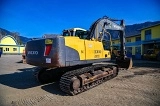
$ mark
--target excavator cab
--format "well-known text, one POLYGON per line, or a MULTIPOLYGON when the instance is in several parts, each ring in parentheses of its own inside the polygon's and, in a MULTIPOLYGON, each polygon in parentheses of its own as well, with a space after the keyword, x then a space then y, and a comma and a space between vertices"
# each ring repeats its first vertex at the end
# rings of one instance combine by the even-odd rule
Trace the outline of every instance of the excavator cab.
POLYGON ((80 28, 73 28, 69 29, 63 30, 63 35, 64 37, 68 36, 79 37, 81 39, 86 39, 86 38, 88 35, 88 31, 84 29, 80 28))

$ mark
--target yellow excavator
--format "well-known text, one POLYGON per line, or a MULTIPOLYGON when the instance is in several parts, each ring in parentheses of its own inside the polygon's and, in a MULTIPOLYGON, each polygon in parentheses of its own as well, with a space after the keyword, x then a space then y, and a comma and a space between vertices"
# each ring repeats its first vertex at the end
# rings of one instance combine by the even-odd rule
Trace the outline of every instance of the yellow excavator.
POLYGON ((37 39, 27 42, 25 51, 26 55, 26 62, 31 65, 38 66, 36 70, 37 72, 36 77, 41 83, 45 83, 52 82, 59 77, 59 85, 61 90, 66 93, 71 95, 75 95, 88 90, 108 80, 117 76, 120 68, 124 68, 129 69, 132 67, 132 59, 126 57, 125 50, 125 35, 124 28, 125 30, 124 20, 116 20, 105 16, 105 17, 100 18, 93 23, 88 31, 84 29, 80 28, 75 28, 64 30, 62 35, 53 37, 49 36, 41 39, 37 39), (104 45, 104 36, 107 36, 109 30, 119 31, 120 41, 121 42, 120 47, 120 55, 116 59, 116 63, 110 62, 111 56, 110 50, 106 49, 104 45), (121 23, 119 24, 116 22, 118 21, 121 23))
POLYGON ((160 49, 156 49, 154 48, 152 49, 147 49, 147 51, 143 56, 144 59, 151 60, 158 60, 159 62, 160 58, 160 49))

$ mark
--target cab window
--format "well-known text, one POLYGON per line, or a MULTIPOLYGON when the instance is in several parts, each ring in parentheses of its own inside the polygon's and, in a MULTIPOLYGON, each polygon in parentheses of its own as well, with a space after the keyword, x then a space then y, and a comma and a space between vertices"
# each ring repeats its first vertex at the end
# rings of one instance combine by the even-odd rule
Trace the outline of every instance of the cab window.
POLYGON ((63 31, 63 36, 73 36, 73 31, 70 31, 67 30, 63 31))
POLYGON ((88 34, 88 32, 83 30, 76 30, 75 35, 76 36, 80 38, 81 39, 86 39, 86 38, 88 34))

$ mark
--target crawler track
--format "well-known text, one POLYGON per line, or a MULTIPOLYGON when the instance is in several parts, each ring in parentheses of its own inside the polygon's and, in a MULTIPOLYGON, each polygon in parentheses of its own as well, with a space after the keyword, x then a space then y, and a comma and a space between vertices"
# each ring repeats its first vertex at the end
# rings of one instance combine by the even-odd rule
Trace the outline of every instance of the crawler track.
POLYGON ((113 64, 97 64, 95 65, 94 65, 78 69, 67 72, 61 76, 60 83, 60 89, 64 92, 65 92, 70 95, 75 95, 81 93, 90 89, 108 80, 117 76, 118 74, 118 70, 117 65, 113 64))

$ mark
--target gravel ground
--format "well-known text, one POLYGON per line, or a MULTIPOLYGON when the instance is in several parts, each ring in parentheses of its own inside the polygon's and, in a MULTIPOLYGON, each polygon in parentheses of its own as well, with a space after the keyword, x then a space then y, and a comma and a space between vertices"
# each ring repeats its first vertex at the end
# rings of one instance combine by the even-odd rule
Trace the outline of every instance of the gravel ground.
POLYGON ((69 96, 62 92, 59 87, 57 82, 50 83, 48 84, 42 85, 36 81, 35 77, 33 76, 34 72, 34 66, 29 65, 21 63, 21 55, 3 55, 0 59, 0 106, 56 106, 112 106, 160 106, 160 62, 149 61, 135 60, 133 69, 129 70, 121 70, 116 78, 110 80, 90 90, 75 96, 69 96))

